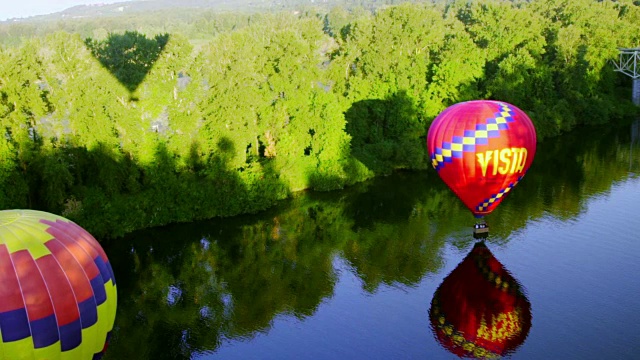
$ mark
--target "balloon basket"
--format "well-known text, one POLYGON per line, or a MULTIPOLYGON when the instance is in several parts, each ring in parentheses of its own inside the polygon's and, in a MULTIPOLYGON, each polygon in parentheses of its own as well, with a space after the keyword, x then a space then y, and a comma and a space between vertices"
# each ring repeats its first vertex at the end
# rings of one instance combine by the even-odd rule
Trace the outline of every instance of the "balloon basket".
POLYGON ((483 239, 488 237, 489 232, 489 228, 485 221, 480 223, 476 223, 474 226, 473 231, 473 235, 474 239, 483 239))

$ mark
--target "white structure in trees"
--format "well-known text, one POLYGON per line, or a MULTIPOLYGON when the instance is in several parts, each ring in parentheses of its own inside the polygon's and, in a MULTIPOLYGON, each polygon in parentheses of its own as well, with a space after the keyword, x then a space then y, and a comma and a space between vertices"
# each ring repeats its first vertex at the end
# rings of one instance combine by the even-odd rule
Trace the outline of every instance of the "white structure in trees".
POLYGON ((632 99, 635 104, 640 106, 640 48, 619 48, 620 52, 619 61, 614 64, 616 69, 615 70, 631 77, 633 81, 632 99))

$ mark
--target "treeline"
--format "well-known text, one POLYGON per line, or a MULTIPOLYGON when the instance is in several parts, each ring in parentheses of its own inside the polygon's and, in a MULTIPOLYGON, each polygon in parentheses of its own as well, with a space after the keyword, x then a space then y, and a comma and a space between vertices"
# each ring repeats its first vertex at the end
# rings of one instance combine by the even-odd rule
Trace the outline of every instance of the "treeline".
POLYGON ((602 123, 638 112, 630 101, 628 80, 613 71, 609 61, 617 57, 617 48, 640 45, 640 7, 630 1, 550 0, 511 2, 485 0, 476 2, 456 1, 443 4, 404 4, 381 9, 374 13, 333 8, 329 13, 263 14, 239 29, 221 32, 196 52, 187 37, 178 33, 147 35, 136 32, 112 33, 101 40, 60 31, 0 51, 0 117, 6 133, 0 139, 0 208, 36 208, 61 214, 75 221, 99 237, 114 237, 137 229, 170 223, 259 211, 305 187, 328 191, 398 169, 427 169, 425 137, 430 121, 443 109, 456 102, 479 98, 493 98, 513 103, 530 114, 540 137, 552 136, 584 124, 602 123))
MULTIPOLYGON (((0 21, 0 45, 15 46, 32 37, 43 37, 57 31, 62 31, 78 34, 84 38, 89 37, 103 40, 111 33, 121 33, 135 30, 150 36, 166 33, 179 33, 195 42, 210 40, 220 33, 241 28, 259 21, 265 14, 281 12, 316 14, 325 14, 335 7, 354 13, 373 13, 380 8, 405 2, 401 0, 320 0, 316 1, 304 0, 236 0, 232 1, 212 0, 173 1, 167 0, 148 0, 144 1, 126 1, 96 6, 77 6, 58 13, 15 20, 0 21)), ((432 3, 432 0, 412 0, 413 3, 432 3)))

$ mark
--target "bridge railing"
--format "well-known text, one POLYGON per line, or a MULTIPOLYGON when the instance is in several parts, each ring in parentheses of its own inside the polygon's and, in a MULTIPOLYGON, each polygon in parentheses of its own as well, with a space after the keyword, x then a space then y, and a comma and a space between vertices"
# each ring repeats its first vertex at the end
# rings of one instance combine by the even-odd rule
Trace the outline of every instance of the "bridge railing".
POLYGON ((633 79, 632 90, 632 102, 640 107, 640 48, 619 48, 620 53, 618 62, 614 62, 615 71, 620 72, 632 78, 633 79))
POLYGON ((640 79, 640 48, 620 48, 619 61, 614 63, 615 70, 629 76, 633 79, 640 79))

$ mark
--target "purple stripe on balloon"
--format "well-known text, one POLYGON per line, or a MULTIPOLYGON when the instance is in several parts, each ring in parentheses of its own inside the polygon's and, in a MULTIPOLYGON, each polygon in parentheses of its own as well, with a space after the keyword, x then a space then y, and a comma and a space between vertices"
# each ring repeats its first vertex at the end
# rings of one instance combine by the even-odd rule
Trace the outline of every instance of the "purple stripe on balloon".
POLYGON ((96 306, 100 305, 106 301, 106 292, 104 287, 104 283, 101 276, 96 276, 94 279, 90 280, 91 285, 93 290, 94 298, 95 296, 96 306))
POLYGON ((78 319, 70 323, 59 327, 60 335, 61 350, 66 351, 71 350, 79 346, 82 340, 81 326, 80 319, 78 319))
POLYGON ((104 283, 107 283, 111 278, 111 274, 106 264, 100 256, 98 256, 94 261, 99 270, 102 277, 104 283))
POLYGON ((2 338, 4 342, 9 342, 24 339, 31 335, 29 325, 26 309, 24 307, 19 309, 13 310, 0 313, 0 331, 2 334, 2 338))
POLYGON ((114 286, 116 285, 115 275, 111 265, 109 261, 107 261, 106 264, 110 274, 110 279, 111 279, 114 286))
POLYGON ((32 336, 33 340, 34 348, 43 348, 51 345, 55 343, 59 340, 58 326, 56 320, 55 315, 51 315, 31 322, 32 336))
POLYGON ((79 303, 78 305, 80 312, 80 317, 83 330, 84 329, 89 327, 93 325, 97 322, 97 312, 96 301, 93 296, 86 300, 79 303))
POLYGON ((485 138, 476 138, 476 145, 489 145, 489 139, 485 138))

